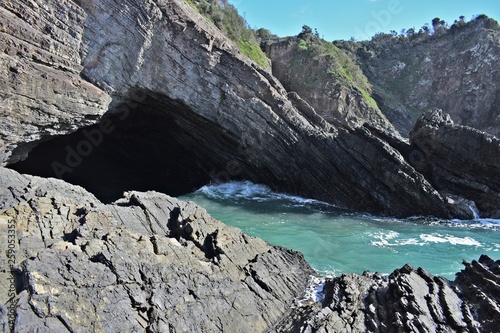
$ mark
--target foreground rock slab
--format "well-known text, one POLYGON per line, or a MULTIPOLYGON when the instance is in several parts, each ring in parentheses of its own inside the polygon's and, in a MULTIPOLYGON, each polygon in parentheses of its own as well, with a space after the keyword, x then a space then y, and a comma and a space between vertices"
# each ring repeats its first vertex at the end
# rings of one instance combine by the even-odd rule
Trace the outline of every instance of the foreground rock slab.
POLYGON ((113 205, 103 205, 82 188, 70 185, 59 180, 25 176, 0 167, 0 200, 1 256, 0 321, 4 332, 8 332, 9 319, 7 315, 9 303, 15 302, 14 332, 45 331, 50 332, 263 332, 285 314, 294 300, 304 291, 312 270, 299 253, 271 246, 261 240, 244 235, 239 229, 229 227, 210 217, 204 209, 192 203, 186 203, 156 192, 140 193, 131 191, 113 205), (16 229, 15 264, 11 273, 7 262, 7 230, 12 226, 16 229), (17 289, 15 299, 8 299, 9 281, 14 276, 17 289))

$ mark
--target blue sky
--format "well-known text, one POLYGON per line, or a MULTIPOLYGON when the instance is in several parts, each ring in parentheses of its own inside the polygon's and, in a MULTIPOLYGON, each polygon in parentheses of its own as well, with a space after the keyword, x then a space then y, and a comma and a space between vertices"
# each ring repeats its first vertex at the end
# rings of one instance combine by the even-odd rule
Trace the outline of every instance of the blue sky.
POLYGON ((494 0, 229 0, 246 19, 252 28, 259 28, 263 27, 280 36, 286 36, 297 35, 304 24, 317 29, 321 37, 329 41, 354 37, 358 40, 370 39, 377 32, 388 32, 393 29, 399 32, 403 29, 414 27, 418 30, 423 24, 431 22, 434 17, 438 17, 451 24, 463 14, 468 22, 473 15, 485 14, 500 22, 500 0, 494 0))

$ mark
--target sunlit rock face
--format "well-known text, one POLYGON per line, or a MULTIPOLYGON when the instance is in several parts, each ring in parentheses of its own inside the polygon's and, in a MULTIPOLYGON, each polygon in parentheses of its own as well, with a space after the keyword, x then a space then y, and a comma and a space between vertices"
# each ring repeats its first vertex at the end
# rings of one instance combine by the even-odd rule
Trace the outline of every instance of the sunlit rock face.
POLYGON ((402 133, 409 133, 415 120, 425 111, 436 108, 441 109, 450 114, 455 123, 465 126, 470 126, 493 135, 500 137, 500 88, 497 70, 500 66, 500 25, 493 19, 481 15, 466 24, 456 25, 445 31, 429 36, 425 34, 415 34, 407 38, 379 38, 365 43, 356 50, 359 62, 364 69, 364 73, 373 85, 376 98, 382 111, 388 115, 404 114, 410 116, 411 122, 405 121, 400 115, 390 119, 402 133))
MULTIPOLYGON (((365 127, 340 123, 335 126, 324 121, 311 106, 295 94, 288 94, 276 78, 244 57, 230 41, 183 1, 162 2, 118 3, 110 1, 71 3, 66 6, 49 2, 25 8, 12 1, 2 7, 10 21, 2 38, 14 48, 20 48, 12 40, 22 39, 30 52, 46 54, 42 46, 28 42, 32 36, 43 35, 47 42, 57 44, 60 34, 72 39, 72 47, 59 49, 60 57, 73 59, 75 69, 69 71, 57 63, 46 62, 30 81, 43 80, 45 72, 79 76, 83 86, 97 92, 90 95, 97 101, 90 103, 83 96, 75 107, 68 106, 47 121, 31 116, 49 114, 52 107, 45 106, 46 95, 36 91, 30 92, 32 106, 25 110, 27 116, 14 112, 15 98, 10 95, 2 122, 8 145, 4 150, 3 163, 11 163, 25 158, 28 151, 41 141, 82 129, 53 146, 43 146, 37 156, 33 151, 34 160, 25 160, 29 168, 19 167, 20 171, 36 174, 57 176, 91 187, 93 178, 105 185, 104 192, 109 191, 112 184, 125 184, 114 191, 115 196, 128 189, 158 189, 174 195, 208 182, 244 179, 267 184, 278 190, 328 201, 343 207, 400 216, 431 215, 446 217, 464 217, 463 212, 450 205, 447 199, 435 190, 426 179, 411 166, 400 152, 365 127), (50 21, 66 22, 68 33, 50 34, 46 28, 50 21), (166 184, 177 171, 185 181, 187 186, 170 190, 166 184), (87 103, 94 116, 70 117, 87 103), (39 17, 46 18, 46 24, 27 27, 26 23, 39 17), (31 134, 16 130, 17 126, 29 128, 31 134), (20 27, 34 31, 27 35, 20 27), (85 126, 94 125, 84 133, 85 126)), ((24 62, 26 67, 40 65, 36 57, 26 58, 16 49, 7 55, 2 53, 2 60, 24 62)), ((61 92, 56 83, 42 81, 45 88, 61 92)), ((21 80, 20 72, 10 71, 11 81, 21 80)), ((12 89, 13 84, 5 81, 6 89, 12 89)))

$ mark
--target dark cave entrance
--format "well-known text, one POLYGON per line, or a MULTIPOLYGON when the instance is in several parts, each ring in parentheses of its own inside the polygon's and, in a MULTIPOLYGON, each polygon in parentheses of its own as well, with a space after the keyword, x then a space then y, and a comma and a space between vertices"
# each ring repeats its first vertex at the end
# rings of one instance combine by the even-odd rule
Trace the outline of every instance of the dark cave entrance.
POLYGON ((216 151, 230 153, 237 146, 233 140, 223 135, 223 131, 215 124, 209 122, 197 115, 184 105, 172 100, 144 95, 139 102, 132 100, 116 103, 99 123, 79 130, 71 134, 55 138, 41 143, 33 149, 25 160, 8 166, 18 172, 45 177, 54 177, 84 187, 102 201, 108 203, 120 198, 124 191, 133 190, 142 191, 153 190, 176 196, 189 193, 212 181, 214 171, 221 170, 227 162, 220 156, 215 156, 216 151))

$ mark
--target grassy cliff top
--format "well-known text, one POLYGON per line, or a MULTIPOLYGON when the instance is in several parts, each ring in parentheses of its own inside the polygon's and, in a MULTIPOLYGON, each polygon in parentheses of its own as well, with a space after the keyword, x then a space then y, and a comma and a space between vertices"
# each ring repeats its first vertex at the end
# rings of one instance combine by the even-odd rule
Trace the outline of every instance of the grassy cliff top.
POLYGON ((241 52, 260 66, 266 69, 270 67, 269 61, 265 54, 260 48, 258 40, 257 41, 259 32, 249 28, 245 19, 241 17, 235 7, 227 2, 227 0, 184 0, 190 5, 216 26, 229 38, 235 43, 241 52))

